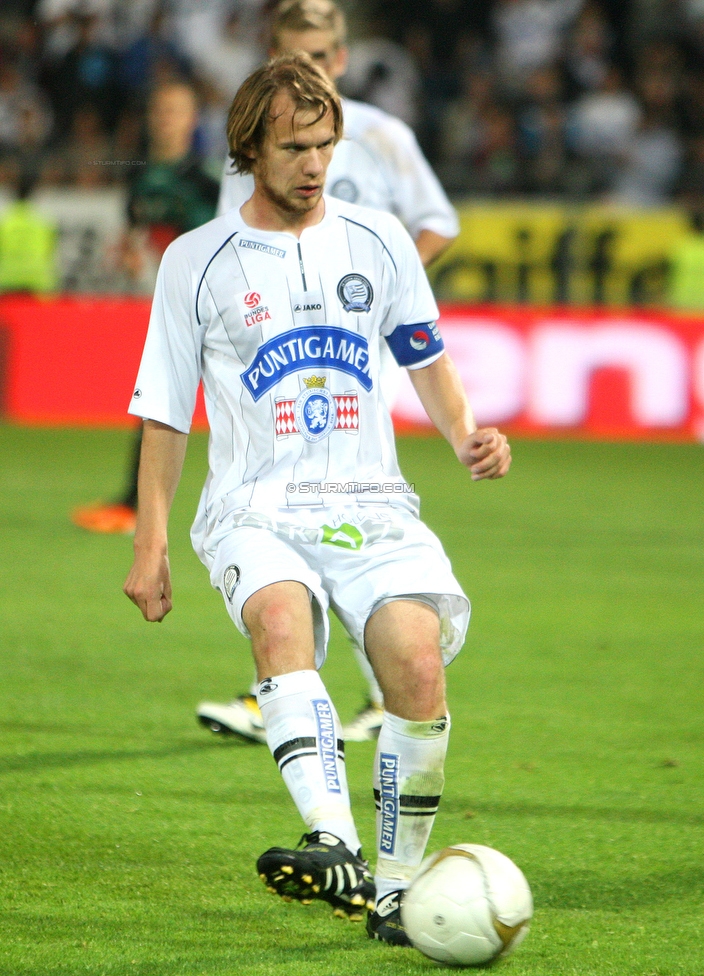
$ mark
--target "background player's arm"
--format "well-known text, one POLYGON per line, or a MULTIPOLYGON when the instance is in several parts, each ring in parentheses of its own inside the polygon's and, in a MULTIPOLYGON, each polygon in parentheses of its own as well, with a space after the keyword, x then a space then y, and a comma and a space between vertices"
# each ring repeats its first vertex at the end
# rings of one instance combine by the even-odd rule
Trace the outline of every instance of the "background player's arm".
POLYGON ((123 589, 125 593, 139 608, 147 621, 160 622, 172 608, 167 533, 169 513, 180 478, 185 454, 188 435, 155 420, 145 420, 140 460, 138 487, 138 514, 134 545, 134 561, 123 589))
POLYGON ((430 365, 408 370, 415 389, 430 419, 451 445, 461 463, 470 469, 473 480, 501 478, 508 472, 511 462, 511 453, 506 437, 495 428, 477 428, 473 414, 456 368, 448 354, 444 353, 430 365))
POLYGON ((427 267, 447 249, 455 238, 453 237, 445 237, 429 229, 423 229, 417 235, 414 242, 418 251, 423 266, 427 267))
POLYGON ((439 181, 423 154, 412 130, 398 119, 387 119, 384 138, 381 144, 387 148, 385 157, 390 168, 391 185, 395 188, 394 211, 408 230, 413 239, 424 267, 428 266, 446 250, 459 233, 460 228, 457 214, 439 181))

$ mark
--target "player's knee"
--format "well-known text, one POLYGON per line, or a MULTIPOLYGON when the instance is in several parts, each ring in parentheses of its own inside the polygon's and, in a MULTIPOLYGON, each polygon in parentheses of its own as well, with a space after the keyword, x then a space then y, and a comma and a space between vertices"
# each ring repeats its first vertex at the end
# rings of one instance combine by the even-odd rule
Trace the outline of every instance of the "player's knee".
POLYGON ((432 644, 419 646, 404 664, 404 682, 408 688, 412 688, 414 696, 419 701, 430 703, 444 698, 445 684, 444 669, 440 649, 432 644))
POLYGON ((441 651, 436 643, 430 641, 418 645, 414 651, 408 658, 408 665, 420 680, 433 681, 444 674, 444 669, 441 651))
POLYGON ((254 625, 260 639, 269 644, 273 644, 290 641, 295 631, 295 615, 287 604, 283 601, 276 601, 261 609, 256 615, 254 625))

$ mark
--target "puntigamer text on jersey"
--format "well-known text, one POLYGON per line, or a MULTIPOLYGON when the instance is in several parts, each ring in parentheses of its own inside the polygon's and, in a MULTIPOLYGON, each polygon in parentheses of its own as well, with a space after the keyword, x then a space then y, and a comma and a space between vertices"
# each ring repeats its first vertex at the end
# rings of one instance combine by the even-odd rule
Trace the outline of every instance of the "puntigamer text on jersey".
POLYGON ((336 326, 306 326, 277 335, 260 346, 251 364, 240 376, 245 386, 256 401, 280 381, 282 377, 299 370, 315 367, 319 369, 324 367, 336 369, 355 376, 366 391, 372 390, 372 383, 369 368, 368 341, 364 336, 336 326))

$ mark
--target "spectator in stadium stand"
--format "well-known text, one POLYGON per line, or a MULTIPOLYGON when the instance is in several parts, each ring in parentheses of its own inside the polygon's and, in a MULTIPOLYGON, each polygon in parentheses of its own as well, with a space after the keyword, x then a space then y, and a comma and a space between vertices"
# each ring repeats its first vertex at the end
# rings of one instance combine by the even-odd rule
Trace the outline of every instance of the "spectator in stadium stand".
POLYGON ((146 30, 132 41, 119 55, 118 76, 125 97, 123 109, 144 111, 150 93, 163 80, 169 77, 190 78, 191 68, 189 61, 166 34, 165 13, 162 7, 158 6, 153 13, 146 30))
MULTIPOLYGON (((147 117, 149 156, 145 166, 130 167, 133 178, 129 191, 127 209, 130 228, 124 242, 123 266, 133 281, 153 285, 155 269, 166 247, 178 236, 210 220, 215 214, 219 190, 219 184, 205 173, 190 152, 198 119, 198 103, 194 89, 185 82, 172 81, 156 89, 150 97, 147 117)), ((128 482, 121 497, 114 503, 99 503, 77 508, 72 515, 73 523, 91 532, 131 534, 135 529, 137 504, 137 481, 141 435, 141 426, 135 438, 129 464, 128 482)))
POLYGON ((241 8, 235 7, 226 17, 220 32, 206 48, 196 47, 193 54, 194 64, 201 78, 208 82, 225 97, 228 107, 243 81, 260 62, 265 54, 263 48, 259 43, 259 37, 247 29, 247 21, 241 8))
POLYGON ((52 118, 48 103, 40 89, 21 72, 18 64, 7 59, 0 62, 0 181, 15 184, 21 178, 27 177, 34 181, 40 179, 46 160, 46 149, 52 128, 52 118))
POLYGON ((561 59, 564 36, 581 9, 584 0, 499 0, 492 8, 493 27, 495 31, 497 67, 505 90, 512 95, 520 96, 530 75, 539 68, 556 64, 561 59))
POLYGON ((486 138, 485 121, 489 108, 495 106, 495 78, 492 70, 478 69, 473 66, 461 74, 459 97, 451 101, 444 112, 440 129, 438 174, 449 193, 458 195, 471 192, 473 161, 481 151, 486 138))
POLYGON ((621 70, 615 65, 611 65, 598 89, 582 95, 570 109, 570 141, 576 155, 583 162, 582 189, 583 194, 602 193, 613 189, 615 179, 623 160, 631 149, 641 120, 642 111, 635 96, 625 86, 621 70))
POLYGON ((516 124, 512 110, 508 105, 496 102, 487 105, 480 119, 482 137, 469 162, 467 191, 474 194, 491 196, 513 194, 522 189, 522 175, 518 147, 516 124))
POLYGON ((89 190, 110 186, 123 177, 114 164, 115 157, 113 141, 105 130, 99 112, 90 104, 84 104, 76 110, 68 137, 51 154, 45 168, 46 182, 67 185, 89 190))
POLYGON ((544 67, 531 74, 526 86, 526 97, 518 113, 518 126, 519 148, 523 161, 523 187, 528 192, 553 195, 564 190, 567 161, 567 116, 563 95, 561 74, 555 67, 544 67))
POLYGON ((412 57, 401 45, 383 37, 372 37, 349 44, 349 65, 340 86, 344 93, 355 99, 372 104, 398 118, 414 129, 418 121, 418 100, 420 84, 419 73, 412 57))
POLYGON ((100 23, 98 16, 71 11, 67 16, 69 24, 75 29, 75 38, 66 51, 59 56, 46 61, 43 79, 52 99, 58 133, 70 131, 76 111, 86 105, 90 105, 97 110, 104 126, 109 131, 114 127, 119 113, 120 101, 117 73, 117 56, 114 50, 98 39, 97 33, 100 23))
POLYGON ((568 98, 572 99, 585 92, 597 90, 603 82, 612 59, 612 46, 613 32, 601 8, 596 3, 589 3, 582 9, 565 42, 564 67, 568 98))
POLYGON ((678 177, 683 157, 683 145, 676 128, 676 108, 677 86, 675 73, 668 69, 647 67, 643 64, 636 82, 636 89, 640 97, 643 112, 637 129, 626 152, 616 177, 611 199, 618 204, 637 207, 651 207, 662 206, 670 199, 678 177))
POLYGON ((31 176, 23 175, 19 181, 15 200, 0 216, 0 292, 16 292, 47 293, 56 289, 57 283, 56 260, 56 229, 52 222, 39 212, 29 198, 34 185, 31 176))
POLYGON ((0 149, 15 147, 20 139, 23 112, 29 109, 35 117, 40 139, 44 140, 50 134, 52 117, 44 94, 34 81, 23 72, 18 61, 13 59, 11 53, 0 51, 0 149))
POLYGON ((698 209, 704 200, 704 132, 692 135, 687 142, 685 159, 676 191, 676 198, 690 208, 698 209))

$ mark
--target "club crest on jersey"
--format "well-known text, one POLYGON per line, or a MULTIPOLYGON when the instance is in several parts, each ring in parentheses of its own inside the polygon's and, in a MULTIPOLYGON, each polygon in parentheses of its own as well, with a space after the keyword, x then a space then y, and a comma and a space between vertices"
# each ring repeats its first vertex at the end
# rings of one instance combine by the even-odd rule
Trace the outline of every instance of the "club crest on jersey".
POLYGON ((374 295, 372 286, 368 279, 359 273, 352 273, 344 276, 339 282, 337 288, 337 293, 345 311, 358 313, 370 311, 374 295))
MULTIPOLYGON (((335 406, 336 420, 333 428, 355 436, 359 431, 359 398, 356 390, 350 390, 343 393, 333 395, 335 406)), ((296 399, 284 396, 275 398, 275 426, 277 439, 300 433, 296 413, 296 399)), ((323 386, 325 382, 325 377, 304 379, 308 388, 316 385, 323 386), (320 381, 316 384, 312 383, 316 379, 320 381)))
POLYGON ((248 368, 241 375, 242 382, 256 402, 289 374, 308 369, 323 370, 334 369, 354 376, 365 391, 370 391, 373 385, 370 373, 368 342, 365 336, 337 326, 322 325, 300 327, 277 335, 260 345, 248 368))
POLYGON ((300 393, 295 402, 294 413, 297 429, 308 442, 315 443, 327 437, 336 426, 337 416, 337 405, 331 393, 325 387, 325 377, 312 376, 304 379, 305 389, 300 393))
POLYGON ((355 203, 359 197, 359 190, 357 186, 351 179, 343 177, 337 180, 332 186, 330 190, 330 195, 336 198, 349 203, 355 203))

